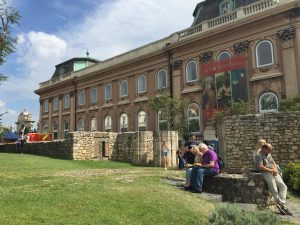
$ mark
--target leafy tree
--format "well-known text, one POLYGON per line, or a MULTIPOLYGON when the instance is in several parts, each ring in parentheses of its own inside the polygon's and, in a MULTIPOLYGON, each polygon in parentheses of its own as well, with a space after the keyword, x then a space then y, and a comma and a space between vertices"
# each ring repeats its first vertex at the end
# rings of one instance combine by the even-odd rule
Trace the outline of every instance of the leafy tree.
MULTIPOLYGON (((0 14, 1 18, 0 33, 0 65, 1 65, 5 62, 5 58, 10 54, 14 52, 16 43, 17 43, 17 38, 12 35, 10 31, 11 31, 11 25, 19 25, 20 16, 19 12, 15 9, 7 5, 7 4, 6 0, 0 0, 0 14)), ((0 74, 0 84, 1 86, 1 82, 7 79, 7 77, 2 74, 0 74)))
POLYGON ((156 96, 150 98, 148 103, 150 107, 151 108, 155 111, 157 112, 161 111, 160 117, 167 122, 160 127, 160 130, 177 130, 180 134, 184 136, 188 133, 184 110, 186 106, 185 102, 180 99, 174 98, 171 97, 168 92, 162 92, 162 93, 156 96))

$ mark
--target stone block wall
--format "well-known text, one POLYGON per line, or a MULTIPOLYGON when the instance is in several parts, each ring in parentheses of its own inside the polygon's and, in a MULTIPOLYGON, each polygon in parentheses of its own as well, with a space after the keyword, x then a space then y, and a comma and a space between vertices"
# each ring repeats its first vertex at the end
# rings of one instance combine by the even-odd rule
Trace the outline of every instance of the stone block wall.
POLYGON ((290 112, 288 113, 272 113, 256 115, 234 116, 225 118, 219 126, 218 129, 218 138, 219 136, 221 155, 225 158, 227 168, 241 168, 245 166, 254 167, 253 158, 253 152, 256 148, 257 142, 260 139, 264 139, 273 145, 273 150, 272 155, 275 161, 284 166, 289 162, 300 161, 300 112, 290 112))
POLYGON ((73 159, 73 150, 72 145, 69 141, 65 140, 61 141, 43 142, 33 142, 25 143, 23 147, 20 152, 17 151, 16 145, 15 143, 0 145, 0 152, 14 153, 21 153, 37 155, 54 157, 55 158, 69 159, 73 159))
POLYGON ((264 208, 273 204, 271 200, 272 198, 270 194, 269 190, 261 174, 257 173, 252 173, 247 176, 240 174, 230 174, 222 173, 214 177, 208 178, 207 177, 204 183, 203 190, 207 192, 212 193, 221 194, 224 201, 244 203, 252 204, 256 204, 260 208, 264 208))
MULTIPOLYGON (((178 147, 178 136, 177 132, 169 131, 165 131, 161 134, 154 137, 153 132, 147 131, 142 132, 111 133, 103 132, 72 132, 68 133, 67 139, 62 141, 42 142, 29 142, 24 145, 22 152, 25 153, 70 159, 77 160, 90 160, 96 158, 101 158, 106 157, 116 161, 132 163, 140 165, 161 165, 161 140, 166 140, 171 150, 169 156, 170 166, 176 166, 176 151, 178 147)), ((16 152, 16 144, 7 144, 5 145, 0 145, 0 152, 16 152)))

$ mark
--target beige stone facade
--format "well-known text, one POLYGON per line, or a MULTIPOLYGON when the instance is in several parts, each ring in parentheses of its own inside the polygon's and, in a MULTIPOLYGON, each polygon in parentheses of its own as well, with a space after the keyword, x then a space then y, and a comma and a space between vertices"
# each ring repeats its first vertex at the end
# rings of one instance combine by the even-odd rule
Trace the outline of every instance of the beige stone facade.
MULTIPOLYGON (((40 88, 34 92, 40 96, 40 108, 39 131, 57 132, 57 139, 64 138, 67 132, 79 130, 86 131, 112 131, 112 132, 145 130, 158 131, 158 115, 150 109, 147 103, 149 98, 156 95, 161 89, 169 90, 171 95, 197 107, 195 115, 190 116, 187 109, 187 116, 198 123, 195 129, 202 132, 205 130, 204 96, 205 92, 204 82, 206 78, 201 72, 205 64, 216 62, 222 54, 233 56, 243 56, 244 72, 239 74, 240 78, 246 79, 244 83, 245 87, 239 87, 235 93, 243 91, 249 102, 255 106, 257 112, 262 111, 264 102, 260 106, 260 102, 264 94, 270 93, 274 104, 270 106, 273 111, 277 109, 279 100, 299 95, 300 89, 300 67, 299 63, 300 47, 300 21, 299 0, 280 0, 279 2, 271 0, 262 0, 237 8, 230 12, 200 23, 185 30, 174 33, 167 37, 110 59, 95 64, 84 69, 72 72, 66 76, 60 76, 40 84, 40 88), (105 93, 107 86, 111 85, 111 98, 106 98, 105 93), (195 64, 196 77, 193 77, 193 72, 189 71, 189 65, 195 64), (158 79, 162 73, 166 73, 166 81, 158 79), (259 58, 264 56, 264 47, 271 49, 264 58, 259 58), (145 80, 144 86, 139 86, 139 81, 143 82, 142 75, 145 80), (127 92, 122 89, 123 84, 128 85, 127 92), (144 123, 143 127, 138 125, 141 117, 144 123), (104 123, 108 115, 112 119, 104 123), (140 117, 139 112, 143 112, 145 116, 140 117), (69 100, 69 104, 65 104, 65 98, 69 100), (54 109, 54 100, 58 102, 54 109), (122 117, 122 115, 126 115, 128 119, 122 117), (86 100, 82 105, 82 99, 86 100)), ((222 105, 219 99, 218 92, 211 93, 214 99, 210 103, 214 105, 222 105)), ((216 83, 218 90, 223 89, 217 84, 217 76, 212 78, 216 83)), ((214 1, 206 1, 202 4, 207 4, 214 1)), ((235 82, 231 74, 231 83, 235 82)), ((235 91, 231 88, 231 95, 235 91)))

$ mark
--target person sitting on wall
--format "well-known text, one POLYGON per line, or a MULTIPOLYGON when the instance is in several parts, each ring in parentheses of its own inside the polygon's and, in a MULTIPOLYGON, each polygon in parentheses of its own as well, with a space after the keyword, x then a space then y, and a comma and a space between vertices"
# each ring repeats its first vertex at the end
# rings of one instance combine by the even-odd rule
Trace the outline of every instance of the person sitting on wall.
POLYGON ((200 167, 202 164, 201 165, 202 157, 202 153, 199 148, 198 146, 193 146, 191 150, 191 151, 195 156, 195 160, 194 164, 190 165, 191 164, 187 164, 188 168, 187 166, 186 173, 186 181, 184 185, 185 188, 188 188, 190 185, 190 179, 192 168, 193 167, 198 167, 196 166, 200 167))
POLYGON ((219 172, 218 158, 216 154, 213 150, 210 150, 206 144, 202 143, 198 146, 203 155, 202 156, 202 163, 201 167, 196 167, 192 168, 190 180, 190 186, 184 187, 187 189, 191 189, 193 192, 198 193, 202 193, 202 189, 204 177, 211 177, 216 175, 220 173, 219 172))
POLYGON ((196 136, 194 135, 192 135, 189 142, 188 141, 186 145, 185 146, 185 153, 184 158, 187 164, 194 164, 195 160, 195 156, 191 151, 191 150, 193 146, 196 146, 200 143, 196 142, 196 136))
POLYGON ((287 187, 283 181, 281 176, 278 173, 277 166, 271 155, 272 149, 272 145, 270 144, 265 144, 263 145, 262 145, 261 149, 255 157, 256 166, 259 170, 267 184, 272 195, 275 200, 276 204, 276 206, 282 215, 292 215, 292 214, 285 206, 286 203, 287 187))

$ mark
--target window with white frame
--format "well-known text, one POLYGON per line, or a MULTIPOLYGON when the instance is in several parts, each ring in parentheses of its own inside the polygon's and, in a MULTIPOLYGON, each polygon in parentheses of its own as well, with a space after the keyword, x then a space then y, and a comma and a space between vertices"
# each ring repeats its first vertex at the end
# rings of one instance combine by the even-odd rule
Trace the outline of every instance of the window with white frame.
POLYGON ((48 133, 48 124, 45 123, 43 126, 43 131, 44 133, 48 133))
POLYGON ((147 121, 146 112, 144 111, 140 111, 137 116, 138 126, 138 131, 146 131, 147 129, 147 121))
POLYGON ((111 132, 112 126, 112 121, 111 116, 107 115, 106 116, 104 120, 104 128, 106 132, 111 132))
POLYGON ((158 130, 160 131, 164 130, 168 130, 168 119, 167 121, 168 115, 167 117, 166 111, 159 110, 158 115, 158 130))
POLYGON ((78 129, 76 130, 80 131, 84 131, 84 121, 81 117, 78 121, 77 127, 78 129))
POLYGON ((259 42, 256 47, 256 61, 257 67, 261 67, 265 66, 272 65, 274 64, 274 60, 273 45, 271 41, 267 40, 262 40, 264 41, 259 42))
POLYGON ((66 121, 64 123, 64 138, 66 138, 69 131, 69 123, 70 122, 66 121))
POLYGON ((54 111, 58 111, 58 97, 54 97, 53 100, 53 109, 54 111))
POLYGON ((157 74, 157 89, 163 89, 167 87, 167 74, 165 70, 160 70, 157 74))
POLYGON ((44 102, 44 111, 46 114, 49 110, 49 101, 47 98, 44 102))
POLYGON ((105 87, 105 101, 110 100, 112 97, 112 89, 111 84, 107 84, 105 87))
POLYGON ((98 99, 98 91, 96 87, 94 88, 92 88, 91 91, 91 103, 97 103, 98 99))
POLYGON ((259 109, 260 113, 274 112, 278 112, 278 99, 276 95, 274 93, 270 92, 265 92, 267 93, 262 94, 259 99, 259 109))
POLYGON ((54 123, 53 128, 53 140, 57 140, 58 138, 58 127, 56 123, 54 123))
POLYGON ((137 88, 138 90, 137 91, 139 94, 142 93, 146 92, 146 79, 145 75, 141 75, 138 77, 137 88))
POLYGON ((92 131, 96 131, 97 129, 97 120, 94 116, 92 119, 91 117, 90 126, 90 130, 92 131))
POLYGON ((128 96, 128 84, 126 80, 122 80, 120 83, 120 97, 123 97, 128 96))
POLYGON ((194 103, 193 103, 188 106, 187 116, 189 117, 187 118, 188 124, 188 130, 191 132, 199 132, 200 130, 200 108, 198 104, 194 103))
POLYGON ((84 91, 80 91, 79 94, 79 105, 81 105, 81 106, 85 104, 85 92, 84 91))
POLYGON ((231 58, 231 54, 229 52, 225 51, 223 52, 222 52, 218 55, 217 60, 218 61, 227 60, 225 59, 230 59, 231 58))
POLYGON ((70 96, 67 94, 63 96, 63 101, 64 107, 65 109, 70 107, 70 96))
POLYGON ((196 61, 192 60, 194 61, 189 61, 186 65, 186 82, 190 82, 197 81, 198 79, 198 72, 197 65, 196 61))
POLYGON ((120 132, 127 132, 128 130, 128 117, 126 113, 122 113, 120 117, 120 132))

